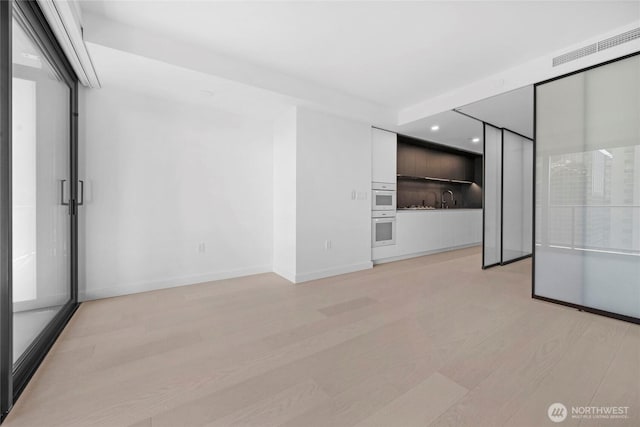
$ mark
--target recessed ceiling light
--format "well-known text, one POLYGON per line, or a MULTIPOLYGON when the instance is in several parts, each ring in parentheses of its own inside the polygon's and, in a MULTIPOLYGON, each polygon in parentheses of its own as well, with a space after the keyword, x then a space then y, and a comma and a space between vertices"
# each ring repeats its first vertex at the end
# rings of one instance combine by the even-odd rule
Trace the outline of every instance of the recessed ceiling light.
POLYGON ((439 125, 435 125, 431 126, 431 131, 438 131, 439 129, 439 125))
POLYGON ((475 137, 471 139, 471 142, 476 143, 480 142, 480 138, 476 137, 475 137))

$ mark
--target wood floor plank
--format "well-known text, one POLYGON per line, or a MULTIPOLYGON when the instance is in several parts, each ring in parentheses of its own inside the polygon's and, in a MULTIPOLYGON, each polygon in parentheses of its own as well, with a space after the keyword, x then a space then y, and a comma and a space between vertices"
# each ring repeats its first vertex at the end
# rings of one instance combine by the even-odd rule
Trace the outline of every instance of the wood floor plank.
MULTIPOLYGON (((611 420, 602 420, 602 424, 629 427, 640 427, 640 328, 636 325, 628 325, 624 339, 618 348, 615 357, 611 362, 602 380, 589 403, 584 405, 595 406, 609 406, 628 407, 628 417, 611 420)), ((583 419, 579 426, 590 426, 595 424, 593 420, 583 419)))
POLYGON ((576 317, 569 315, 570 320, 559 323, 553 328, 543 330, 526 345, 514 352, 506 362, 495 370, 459 402, 433 422, 429 426, 468 426, 489 425, 493 426, 510 425, 506 422, 514 415, 527 400, 529 396, 549 374, 558 361, 589 326, 592 320, 589 316, 576 317))
POLYGON ((386 427, 390 426, 421 427, 428 425, 469 391, 465 388, 438 373, 435 373, 422 382, 361 422, 356 427, 386 427))
MULTIPOLYGON (((205 424, 209 426, 229 427, 234 426, 248 426, 265 427, 278 426, 311 408, 321 404, 329 398, 323 391, 320 386, 310 379, 303 382, 258 402, 248 406, 237 412, 205 424)), ((178 421, 183 425, 192 425, 191 420, 182 418, 178 421)))
POLYGON ((333 426, 331 427, 352 426, 363 420, 380 408, 388 404, 415 386, 420 382, 435 372, 433 364, 428 358, 424 358, 392 366, 384 370, 370 372, 364 381, 357 382, 333 397, 328 401, 283 424, 284 427, 295 427, 299 426, 314 427, 333 426))
MULTIPOLYGON (((548 422, 547 410, 550 405, 556 402, 563 403, 568 409, 572 406, 587 406, 602 380, 618 351, 630 324, 611 319, 593 319, 585 333, 577 339, 535 390, 529 394, 518 411, 509 419, 508 424, 518 424, 524 426, 538 426, 548 422), (583 366, 589 366, 588 370, 584 370, 583 366)), ((562 424, 571 426, 578 425, 578 421, 568 418, 562 424)))
POLYGON ((152 427, 151 418, 147 418, 129 425, 128 427, 152 427))
POLYGON ((99 426, 277 425, 296 426, 415 425, 526 426, 547 422, 540 410, 554 393, 567 401, 569 396, 595 404, 629 405, 637 411, 615 425, 639 425, 640 327, 530 299, 531 260, 482 271, 480 248, 467 249, 380 265, 372 269, 295 285, 271 273, 93 301, 83 304, 53 347, 3 425, 9 427, 56 426, 72 427, 99 426))
POLYGON ((356 309, 368 305, 372 304, 376 302, 373 298, 367 297, 361 297, 363 298, 358 298, 341 303, 322 308, 317 310, 328 316, 332 316, 334 315, 343 313, 347 311, 356 309))
POLYGON ((542 305, 535 310, 527 310, 515 316, 512 322, 506 322, 503 328, 492 331, 491 335, 465 352, 459 354, 445 362, 440 372, 468 389, 473 389, 483 380, 501 366, 508 362, 518 350, 528 345, 532 337, 536 336, 540 331, 554 326, 556 319, 554 311, 555 307, 551 307, 547 305, 542 305))

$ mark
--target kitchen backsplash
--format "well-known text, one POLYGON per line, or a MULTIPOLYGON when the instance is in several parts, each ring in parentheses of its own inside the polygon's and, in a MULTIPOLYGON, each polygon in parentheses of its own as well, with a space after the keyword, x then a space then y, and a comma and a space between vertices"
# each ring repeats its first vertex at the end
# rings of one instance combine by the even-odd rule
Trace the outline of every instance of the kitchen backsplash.
POLYGON ((442 193, 451 190, 457 203, 456 205, 451 204, 450 199, 450 194, 447 193, 446 200, 450 208, 482 208, 482 189, 478 184, 446 183, 419 181, 398 179, 397 184, 397 204, 398 208, 423 205, 439 208, 441 207, 442 193))

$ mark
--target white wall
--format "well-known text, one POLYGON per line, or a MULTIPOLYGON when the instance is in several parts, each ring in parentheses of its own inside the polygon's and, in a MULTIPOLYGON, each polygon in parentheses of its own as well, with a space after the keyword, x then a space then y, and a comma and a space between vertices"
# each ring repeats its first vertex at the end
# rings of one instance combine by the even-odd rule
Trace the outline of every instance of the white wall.
POLYGON ((371 128, 369 124, 338 117, 296 106, 276 120, 274 135, 274 271, 292 282, 296 283, 364 269, 372 267, 371 256, 370 184, 371 178, 371 128))
POLYGON ((293 107, 277 119, 274 125, 273 183, 274 211, 273 231, 274 235, 273 256, 273 271, 291 281, 295 283, 296 261, 296 182, 297 108, 293 107))
POLYGON ((350 120, 298 107, 297 133, 298 137, 297 152, 297 220, 296 282, 304 281, 354 271, 371 268, 371 221, 370 217, 371 147, 371 129, 370 124, 350 120), (355 198, 356 194, 367 197, 355 198))
POLYGON ((80 218, 80 299, 85 300, 267 271, 272 269, 273 223, 273 150, 271 125, 248 120, 225 112, 163 100, 121 89, 105 87, 99 90, 80 90, 80 178, 86 181, 85 202, 80 218))

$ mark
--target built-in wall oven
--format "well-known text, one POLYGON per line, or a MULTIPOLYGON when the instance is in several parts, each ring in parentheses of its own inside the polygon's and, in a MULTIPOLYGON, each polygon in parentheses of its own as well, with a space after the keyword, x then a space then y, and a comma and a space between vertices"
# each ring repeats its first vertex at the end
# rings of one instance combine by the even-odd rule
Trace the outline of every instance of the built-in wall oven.
POLYGON ((372 247, 377 247, 391 245, 395 245, 396 233, 396 224, 395 211, 391 212, 383 211, 372 211, 372 247))
POLYGON ((375 211, 396 210, 396 184, 372 182, 372 210, 375 211))

